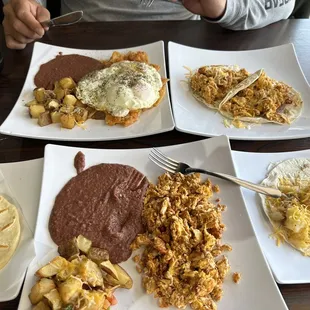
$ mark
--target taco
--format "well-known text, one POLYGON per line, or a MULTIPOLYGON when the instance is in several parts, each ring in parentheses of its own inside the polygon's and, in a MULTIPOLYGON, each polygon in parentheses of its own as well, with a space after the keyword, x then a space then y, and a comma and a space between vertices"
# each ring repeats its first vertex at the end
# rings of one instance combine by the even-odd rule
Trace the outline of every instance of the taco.
POLYGON ((265 123, 290 124, 300 116, 303 104, 301 96, 296 90, 282 82, 277 81, 269 77, 263 72, 259 78, 251 85, 237 93, 234 97, 227 101, 222 102, 226 95, 239 83, 251 74, 245 70, 237 67, 221 66, 206 66, 198 69, 190 78, 190 86, 195 98, 206 105, 210 108, 216 109, 225 117, 231 119, 254 123, 265 123))
POLYGON ((195 72, 190 75, 189 82, 190 88, 194 97, 201 102, 210 108, 218 110, 219 109, 219 105, 224 98, 231 89, 247 77, 249 75, 245 69, 241 69, 237 66, 226 66, 214 65, 212 66, 205 66, 200 68, 195 72))
POLYGON ((276 239, 278 245, 285 241, 306 256, 310 256, 310 159, 301 158, 299 159, 291 159, 275 164, 269 172, 267 177, 262 183, 262 185, 277 188, 285 195, 280 198, 276 198, 260 195, 262 200, 263 209, 274 229, 273 237, 276 239))

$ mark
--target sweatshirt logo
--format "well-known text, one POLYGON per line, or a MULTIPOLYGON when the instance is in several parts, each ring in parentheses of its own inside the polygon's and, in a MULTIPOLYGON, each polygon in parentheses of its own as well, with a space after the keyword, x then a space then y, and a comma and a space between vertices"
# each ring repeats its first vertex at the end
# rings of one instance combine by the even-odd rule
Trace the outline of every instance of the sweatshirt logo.
POLYGON ((292 0, 265 0, 265 9, 267 10, 275 8, 280 7, 290 2, 292 0))

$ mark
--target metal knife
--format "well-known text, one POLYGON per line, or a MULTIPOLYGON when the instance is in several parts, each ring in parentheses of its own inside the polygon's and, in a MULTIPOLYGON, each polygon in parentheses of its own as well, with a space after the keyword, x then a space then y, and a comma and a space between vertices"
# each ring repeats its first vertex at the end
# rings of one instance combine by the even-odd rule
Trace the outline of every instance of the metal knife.
POLYGON ((42 26, 44 27, 48 27, 50 28, 56 26, 65 26, 73 24, 79 22, 83 16, 83 11, 76 11, 69 13, 55 18, 53 19, 42 22, 41 23, 42 26))

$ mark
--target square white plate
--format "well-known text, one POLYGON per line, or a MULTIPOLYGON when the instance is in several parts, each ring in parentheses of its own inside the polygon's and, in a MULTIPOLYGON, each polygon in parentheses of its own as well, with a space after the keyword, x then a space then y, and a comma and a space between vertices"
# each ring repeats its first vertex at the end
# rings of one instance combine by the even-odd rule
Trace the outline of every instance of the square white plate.
MULTIPOLYGON (((229 205, 223 216, 223 222, 227 225, 227 230, 224 234, 223 240, 233 246, 233 251, 227 255, 231 264, 232 272, 238 271, 242 273, 242 279, 238 285, 233 282, 230 274, 224 284, 224 296, 217 309, 244 310, 259 310, 264 309, 283 310, 287 308, 279 291, 268 266, 260 249, 250 222, 239 187, 217 179, 213 181, 221 187, 220 195, 222 203, 229 205)), ((69 179, 76 175, 73 163, 74 157, 78 151, 82 151, 86 157, 86 167, 105 162, 127 164, 133 166, 144 173, 153 183, 163 171, 148 160, 149 149, 125 150, 107 150, 72 148, 51 145, 47 145, 45 151, 43 180, 35 237, 38 247, 38 259, 32 263, 28 270, 19 307, 20 310, 28 310, 30 306, 28 295, 32 286, 35 282, 34 271, 47 262, 56 254, 56 247, 50 237, 48 229, 49 216, 56 196, 69 179), (42 259, 49 247, 53 251, 42 259)), ((167 155, 178 160, 183 160, 196 167, 203 167, 226 173, 235 174, 228 138, 224 136, 212 139, 181 145, 172 146, 161 148, 167 155)), ((133 278, 134 286, 132 290, 117 290, 116 295, 119 304, 111 309, 155 310, 159 309, 156 300, 144 292, 141 286, 141 275, 137 273, 133 260, 130 259, 122 265, 133 278)))
MULTIPOLYGON (((301 253, 285 243, 277 248, 275 240, 269 237, 273 231, 272 227, 262 208, 260 197, 253 192, 243 189, 242 192, 251 221, 259 243, 264 253, 277 282, 283 284, 287 284, 310 283, 310 257, 304 257, 301 253)), ((234 152, 233 156, 238 178, 239 177, 255 183, 260 183, 266 177, 267 169, 270 163, 281 161, 292 158, 310 158, 310 150, 305 151, 280 153, 258 153, 234 152)))
POLYGON ((217 51, 200 49, 169 42, 168 48, 169 52, 169 65, 172 106, 177 130, 184 132, 205 136, 228 135, 231 139, 246 140, 280 140, 301 138, 310 136, 310 88, 304 76, 297 59, 293 45, 289 44, 276 47, 257 50, 241 51, 217 51), (304 102, 302 114, 294 123, 290 125, 265 124, 261 125, 251 125, 251 129, 226 128, 223 123, 223 117, 218 113, 199 102, 194 98, 189 90, 187 85, 185 75, 188 71, 183 67, 186 66, 193 70, 205 65, 238 65, 242 68, 246 68, 249 72, 253 73, 259 69, 264 68, 268 76, 284 82, 293 87, 300 92, 304 102))
MULTIPOLYGON (((0 164, 0 169, 4 176, 6 181, 10 187, 13 195, 18 202, 19 200, 23 213, 30 228, 33 233, 35 229, 36 217, 38 208, 43 168, 43 159, 36 159, 38 160, 33 160, 21 162, 0 164), (31 175, 31 182, 29 182, 29 175, 31 175)), ((25 274, 24 274, 17 283, 5 291, 0 291, 0 302, 11 300, 17 297, 19 293, 24 280, 25 274)))
MULTIPOLYGON (((11 112, 0 128, 0 133, 8 135, 38 139, 53 140, 82 141, 99 141, 125 139, 156 134, 173 130, 174 126, 169 97, 168 88, 166 85, 166 93, 162 101, 158 107, 149 110, 142 113, 139 121, 132 125, 125 128, 121 126, 109 126, 105 124, 103 120, 88 120, 85 124, 86 129, 76 127, 71 130, 61 128, 59 124, 52 124, 41 128, 37 123, 37 121, 29 118, 28 109, 23 105, 33 99, 32 91, 35 87, 34 82, 34 77, 38 71, 41 64, 45 63, 54 58, 60 51, 64 54, 79 54, 99 59, 105 59, 109 58, 114 50, 88 50, 67 48, 45 44, 35 42, 32 57, 27 77, 20 95, 16 103, 11 112)), ((123 49, 117 49, 121 52, 134 51, 143 50, 149 55, 149 62, 160 65, 160 73, 162 77, 166 77, 166 70, 164 48, 163 40, 146 45, 123 49)))

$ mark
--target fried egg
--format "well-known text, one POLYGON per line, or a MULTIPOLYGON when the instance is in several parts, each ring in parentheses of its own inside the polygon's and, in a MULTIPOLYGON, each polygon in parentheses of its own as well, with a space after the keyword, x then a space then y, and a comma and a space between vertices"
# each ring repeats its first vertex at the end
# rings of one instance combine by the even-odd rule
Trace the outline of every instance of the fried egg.
POLYGON ((159 98, 159 91, 163 85, 160 75, 155 68, 145 63, 130 61, 124 61, 115 63, 109 67, 104 69, 92 72, 87 75, 80 80, 77 86, 76 95, 79 100, 97 110, 107 112, 117 117, 125 117, 131 110, 135 110, 149 108, 153 106, 159 98))

